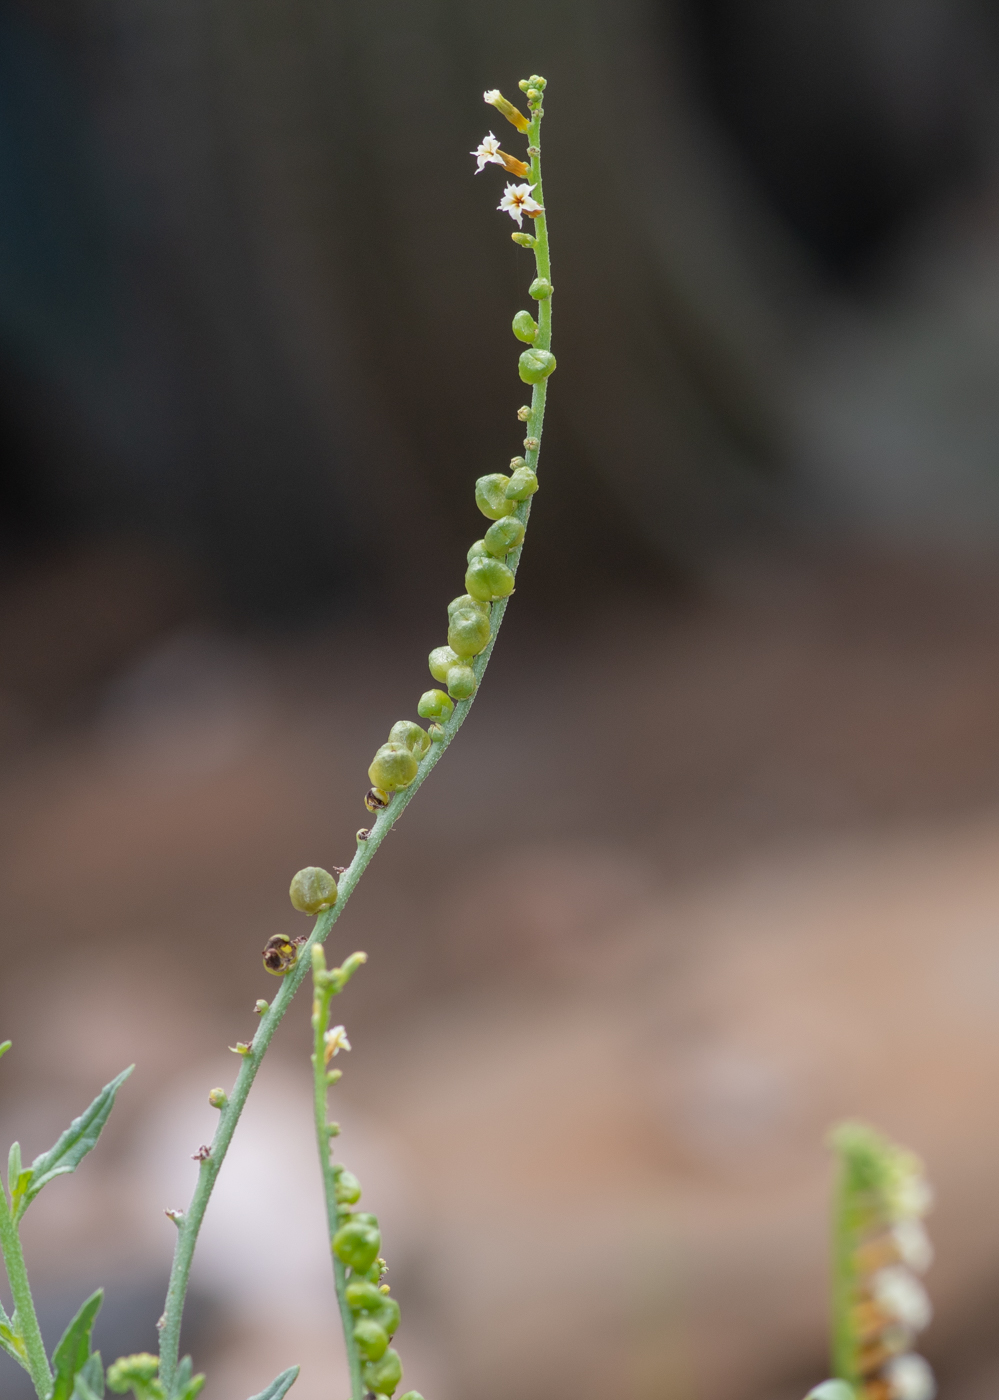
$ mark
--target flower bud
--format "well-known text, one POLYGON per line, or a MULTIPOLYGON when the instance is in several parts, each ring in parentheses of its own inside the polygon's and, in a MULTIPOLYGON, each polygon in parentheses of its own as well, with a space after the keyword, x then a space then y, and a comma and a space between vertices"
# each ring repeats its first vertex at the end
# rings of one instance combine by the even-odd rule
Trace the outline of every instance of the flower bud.
POLYGON ((519 375, 523 382, 531 384, 541 383, 556 369, 556 361, 554 355, 548 351, 532 348, 523 352, 519 357, 518 368, 519 375))
POLYGON ((374 1362, 380 1360, 387 1350, 389 1339, 382 1327, 372 1318, 362 1317, 354 1324, 353 1337, 363 1358, 374 1362))
POLYGON ((533 248, 537 246, 537 240, 534 236, 524 232, 514 231, 511 236, 513 242, 527 248, 533 248))
POLYGON ((418 762, 415 756, 406 745, 398 743, 387 743, 379 748, 368 770, 368 775, 374 787, 389 793, 408 786, 417 775, 418 762))
POLYGON ((337 898, 337 885, 334 877, 325 870, 318 867, 306 867, 296 873, 291 883, 289 891, 291 903, 296 910, 310 915, 314 915, 333 906, 337 898))
POLYGON ((489 605, 465 592, 452 600, 448 607, 449 621, 457 613, 477 613, 488 619, 489 615, 489 605))
POLYGON ((513 592, 515 580, 512 571, 502 562, 490 555, 484 555, 473 560, 466 571, 465 580, 466 587, 473 595, 489 601, 496 600, 509 596, 513 592))
POLYGON ((510 478, 503 474, 495 473, 480 477, 476 483, 475 492, 476 504, 482 513, 491 520, 496 520, 512 513, 515 508, 514 504, 506 499, 505 492, 510 478))
POLYGON ((486 532, 484 542, 489 553, 501 559, 509 550, 522 544, 525 534, 525 525, 513 516, 509 516, 492 524, 486 532))
POLYGON ((512 327, 513 333, 517 339, 529 345, 533 344, 537 336, 539 328, 537 323, 528 311, 522 309, 513 318, 512 327))
POLYGON ((476 656, 487 646, 490 635, 490 620, 480 614, 458 613, 453 617, 448 630, 448 646, 456 656, 456 661, 451 663, 449 670, 461 664, 461 660, 476 656))
POLYGON ((524 438, 524 447, 525 451, 536 451, 540 446, 540 438, 529 436, 524 438))
POLYGON ((353 1312, 370 1311, 376 1311, 380 1308, 383 1296, 375 1283, 362 1279, 352 1279, 345 1287, 345 1297, 349 1307, 353 1312))
POLYGON ((344 1168, 337 1175, 335 1185, 335 1199, 342 1204, 354 1204, 360 1199, 362 1192, 361 1186, 356 1176, 344 1168))
POLYGON ((450 646, 442 646, 433 649, 429 656, 429 669, 434 679, 442 684, 446 682, 447 671, 453 666, 460 663, 460 659, 450 646))
POLYGON ((517 417, 519 421, 526 422, 530 417, 532 409, 530 405, 522 405, 517 411, 517 417))
POLYGON ((107 1383, 109 1388, 116 1393, 126 1393, 129 1389, 138 1388, 146 1389, 156 1380, 159 1368, 159 1358, 149 1353, 142 1353, 120 1358, 109 1367, 107 1373, 107 1383))
POLYGON ((550 281, 545 278, 538 277, 534 279, 529 288, 529 295, 536 300, 543 300, 551 297, 553 291, 553 287, 550 281))
POLYGON ((377 1395, 392 1395, 398 1386, 402 1376, 402 1365, 398 1353, 390 1347, 378 1361, 368 1363, 363 1367, 362 1374, 366 1386, 377 1395))
POLYGON ((484 101, 493 106, 513 125, 522 133, 527 131, 530 124, 527 118, 497 90, 490 90, 483 93, 484 101))
POLYGON ((428 733, 432 742, 440 742, 445 736, 444 730, 439 723, 433 721, 428 727, 428 733))
POLYGON ((424 693, 421 697, 417 707, 417 711, 421 718, 447 721, 453 713, 453 703, 444 692, 438 689, 433 689, 424 693))
POLYGON ((509 500, 520 502, 526 500, 537 491, 539 485, 537 476, 533 469, 524 464, 520 466, 512 473, 509 484, 506 489, 506 495, 509 500))
POLYGON ((482 539, 476 541, 469 547, 466 558, 469 563, 474 558, 482 554, 489 553, 482 539))
POLYGON ((467 665, 455 665, 449 671, 447 677, 447 685, 450 696, 456 700, 465 700, 474 695, 477 685, 475 674, 471 667, 467 665))
POLYGON ((402 743, 409 749, 419 761, 428 750, 430 745, 429 737, 424 729, 413 721, 402 720, 395 723, 389 733, 389 743, 402 743))
POLYGON ((210 1105, 215 1108, 221 1110, 226 1106, 227 1101, 227 1096, 223 1089, 219 1088, 213 1088, 210 1092, 208 1097, 210 1105))
POLYGON ((332 1249, 343 1263, 358 1273, 363 1273, 369 1269, 378 1257, 381 1241, 380 1233, 377 1228, 356 1219, 352 1219, 338 1229, 332 1240, 332 1249))

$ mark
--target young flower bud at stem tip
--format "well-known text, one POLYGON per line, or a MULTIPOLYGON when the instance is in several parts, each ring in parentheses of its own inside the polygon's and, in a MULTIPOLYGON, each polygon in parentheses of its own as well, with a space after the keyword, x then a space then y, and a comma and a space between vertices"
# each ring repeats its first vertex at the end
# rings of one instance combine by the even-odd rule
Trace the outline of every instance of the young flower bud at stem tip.
POLYGON ((522 231, 516 231, 511 234, 512 241, 521 246, 527 248, 535 248, 537 245, 537 239, 532 235, 522 231))

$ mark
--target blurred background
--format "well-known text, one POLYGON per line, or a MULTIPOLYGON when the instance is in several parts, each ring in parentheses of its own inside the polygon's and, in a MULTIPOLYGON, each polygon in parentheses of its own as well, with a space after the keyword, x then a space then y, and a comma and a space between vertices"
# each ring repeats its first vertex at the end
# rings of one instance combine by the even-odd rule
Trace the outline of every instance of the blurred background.
MULTIPOLYGON (((0 1037, 15 1040, 0 1073, 0 1142, 19 1137, 30 1160, 123 1064, 138 1063, 97 1154, 34 1205, 24 1236, 49 1343, 98 1282, 108 1287, 97 1338, 106 1356, 153 1347, 175 1230, 162 1211, 186 1204, 214 1118, 206 1094, 236 1073, 226 1046, 253 1033, 253 999, 274 994, 258 955, 270 934, 305 931, 285 892, 297 867, 350 861, 370 756, 395 719, 413 716, 470 541, 482 531, 471 484, 519 451, 517 346, 507 330, 533 272, 497 206, 503 172, 473 173, 469 151, 502 120, 480 97, 537 70, 547 75, 546 194, 553 244, 556 354, 539 495, 515 604, 472 719, 335 927, 334 955, 364 947, 371 960, 338 1007, 354 1045, 336 1096, 339 1148, 385 1228, 406 1380, 430 1399, 793 1400, 825 1375, 827 1125, 845 1115, 867 1118, 923 1154, 938 1191, 928 1353, 951 1400, 986 1400, 999 1385, 999 1118, 999 19, 987 0, 555 0, 490 7, 465 1, 0 0, 0 869, 0 1037)), ((242 1400, 298 1360, 297 1400, 345 1395, 309 1114, 308 1006, 282 1025, 221 1178, 197 1258, 185 1340, 214 1400, 242 1400)), ((0 1355, 3 1400, 27 1395, 18 1369, 0 1355)))

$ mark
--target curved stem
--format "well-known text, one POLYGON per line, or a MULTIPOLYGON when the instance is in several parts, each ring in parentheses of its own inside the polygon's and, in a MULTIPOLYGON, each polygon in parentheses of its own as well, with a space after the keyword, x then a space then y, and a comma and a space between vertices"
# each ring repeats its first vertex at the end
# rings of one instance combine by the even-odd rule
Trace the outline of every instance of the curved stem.
MULTIPOLYGON (((340 880, 336 906, 318 916, 310 936, 261 1021, 236 1078, 235 1085, 221 1113, 209 1154, 201 1163, 198 1181, 188 1211, 177 1221, 179 1230, 164 1311, 160 1324, 160 1376, 166 1395, 170 1397, 178 1365, 182 1316, 195 1247, 207 1205, 259 1066, 274 1034, 310 966, 311 946, 325 941, 369 863, 465 722, 475 697, 457 702, 440 738, 432 744, 410 786, 394 794, 388 806, 378 813, 373 825, 363 837, 359 834, 357 852, 340 880)), ((533 387, 532 404, 526 427, 525 460, 537 471, 547 389, 546 379, 533 387)), ((491 607, 491 634, 486 647, 471 663, 479 684, 487 667, 509 600, 503 598, 491 607)), ((534 219, 536 274, 551 281, 546 215, 534 219)), ((535 343, 542 350, 551 348, 551 298, 539 302, 539 333, 535 343)), ((541 112, 533 112, 527 135, 530 146, 540 152, 541 112)), ((531 176, 538 202, 543 204, 540 154, 531 156, 531 176)), ((523 545, 509 552, 505 562, 516 575, 522 552, 523 545)), ((526 524, 530 514, 531 499, 520 504, 514 514, 526 524)))
POLYGON ((24 1342, 30 1376, 40 1400, 47 1400, 53 1389, 53 1378, 38 1323, 17 1227, 7 1203, 6 1195, 0 1187, 0 1244, 13 1300, 18 1331, 24 1342))

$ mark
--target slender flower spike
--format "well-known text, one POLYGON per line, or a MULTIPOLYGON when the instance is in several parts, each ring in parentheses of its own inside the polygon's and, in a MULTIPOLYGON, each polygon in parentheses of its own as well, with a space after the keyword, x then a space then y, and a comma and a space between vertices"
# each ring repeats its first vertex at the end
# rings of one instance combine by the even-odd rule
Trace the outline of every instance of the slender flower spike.
POLYGON ((324 1062, 327 1066, 330 1061, 341 1049, 349 1051, 351 1047, 343 1025, 338 1025, 327 1031, 324 1035, 324 1062))
POLYGON ((527 118, 497 90, 490 90, 483 93, 483 98, 485 102, 493 106, 513 125, 522 133, 527 132, 530 124, 527 118))
POLYGON ((497 208, 501 211, 507 211, 516 222, 521 227, 524 213, 533 218, 543 212, 543 207, 531 195, 534 184, 524 184, 519 185, 507 184, 503 197, 497 208))

